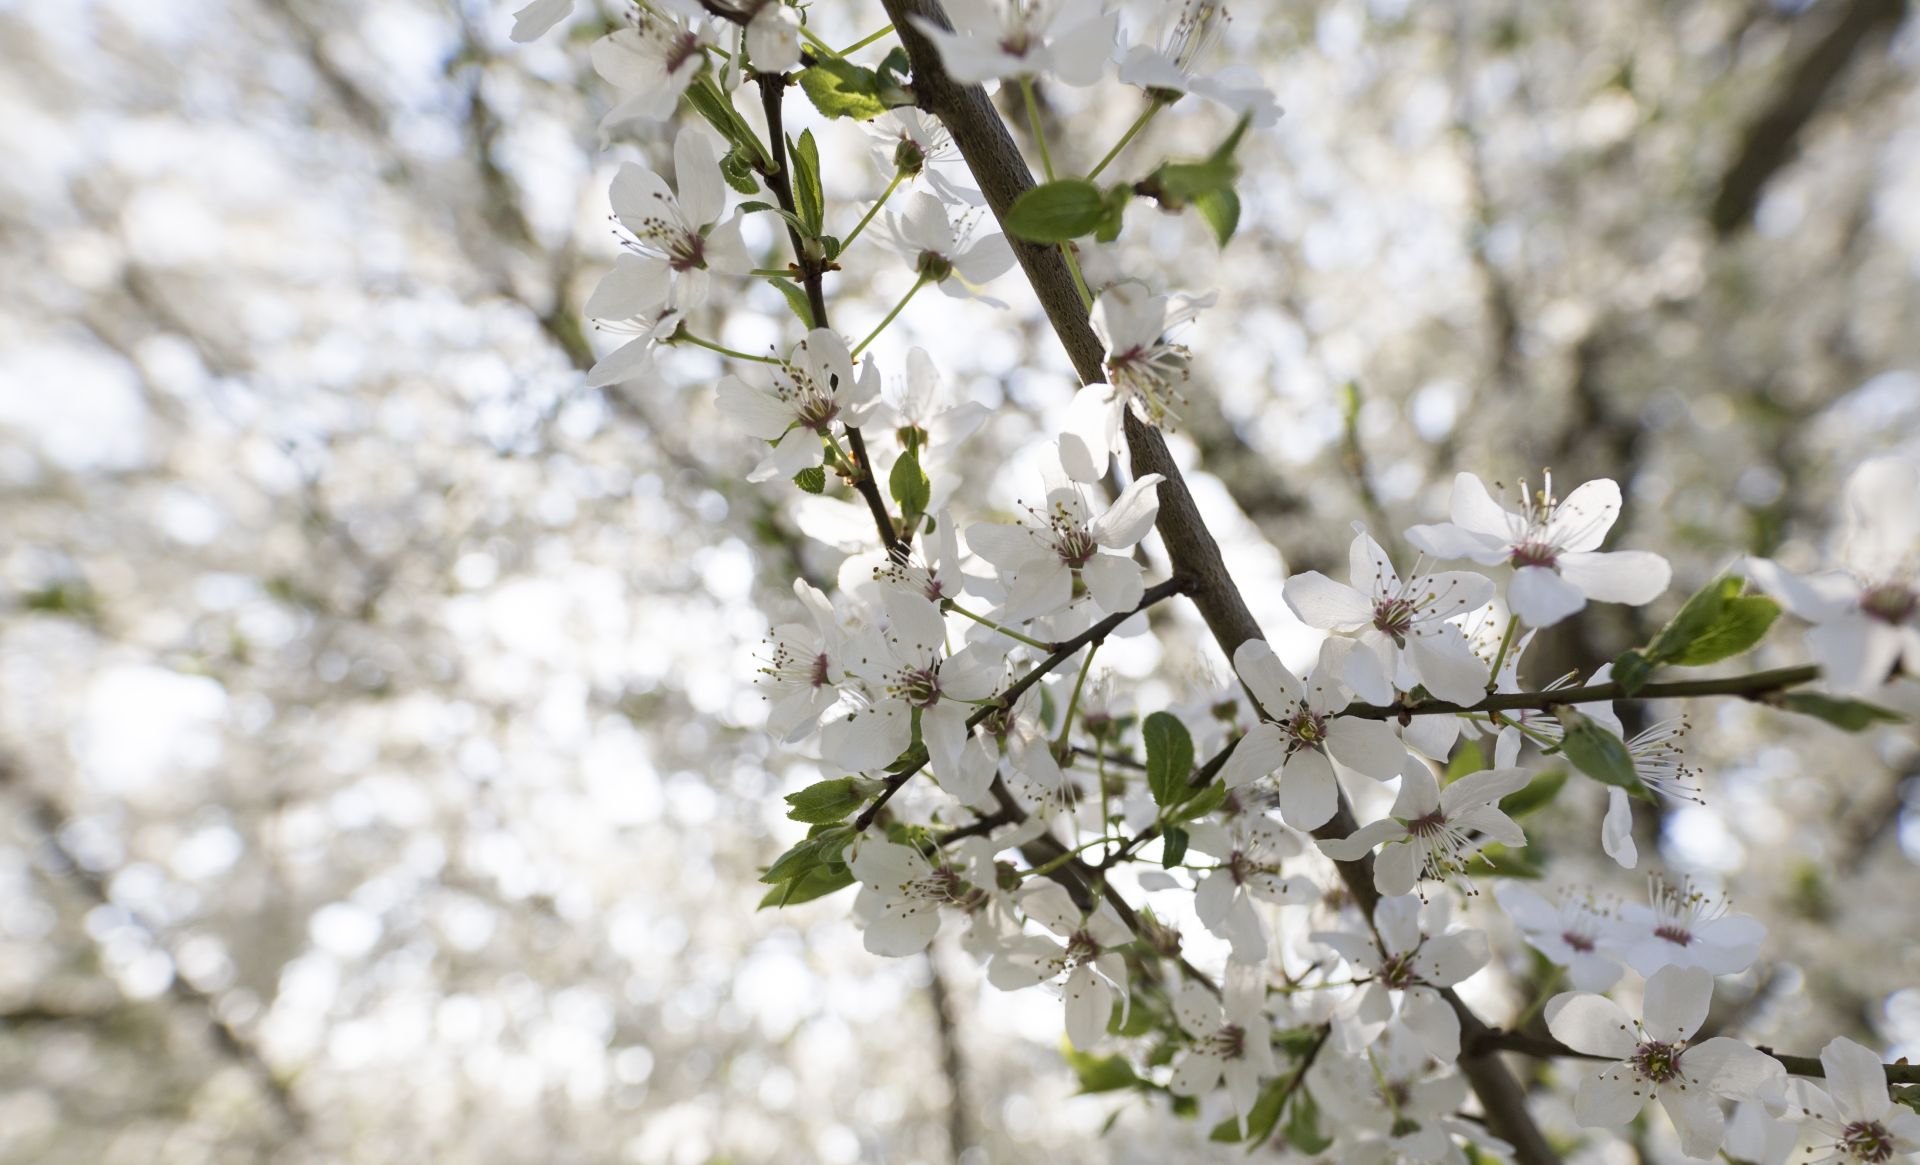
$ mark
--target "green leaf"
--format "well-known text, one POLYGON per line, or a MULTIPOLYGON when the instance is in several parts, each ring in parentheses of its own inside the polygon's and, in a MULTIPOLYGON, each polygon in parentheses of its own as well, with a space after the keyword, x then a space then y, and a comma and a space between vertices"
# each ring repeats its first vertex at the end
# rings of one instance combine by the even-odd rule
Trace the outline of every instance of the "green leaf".
POLYGON ((1511 818, 1517 819, 1533 813, 1551 803, 1568 779, 1569 773, 1565 768, 1555 768, 1542 773, 1531 780, 1527 785, 1502 799, 1499 804, 1500 810, 1511 818))
POLYGON ((770 276, 767 281, 783 294, 790 308, 799 319, 802 324, 810 329, 814 326, 811 311, 811 306, 804 290, 789 280, 770 276))
POLYGON ((1203 193, 1195 197, 1192 204, 1194 208, 1214 231, 1218 245, 1224 247, 1235 233, 1240 215, 1241 207, 1237 194, 1230 186, 1203 193))
POLYGON ((1560 749, 1573 764, 1583 772, 1604 784, 1625 789, 1638 798, 1653 801, 1653 796, 1637 775, 1630 753, 1621 738, 1580 713, 1565 708, 1558 713, 1566 731, 1560 749))
POLYGON ((1611 679, 1620 685, 1622 692, 1628 696, 1634 695, 1648 682, 1656 665, 1640 649, 1629 649, 1615 658, 1611 672, 1611 679))
POLYGON ((1100 1057, 1064 1046, 1064 1055, 1079 1080, 1081 1094, 1113 1091, 1130 1087, 1140 1080, 1129 1062, 1123 1055, 1116 1053, 1100 1057))
POLYGON ((1010 208, 1004 222, 1007 231, 1019 238, 1038 243, 1062 243, 1090 233, 1108 216, 1108 201, 1096 185, 1084 179, 1064 179, 1035 186, 1018 197, 1010 208))
POLYGON ((860 791, 857 779, 849 776, 819 782, 784 798, 790 807, 788 815, 791 819, 809 824, 820 824, 840 821, 862 805, 866 798, 860 791))
POLYGON ((1484 753, 1477 741, 1471 740, 1463 740, 1448 762, 1445 774, 1445 783, 1450 783, 1468 774, 1486 769, 1487 765, 1484 753))
POLYGON ((892 497, 901 509, 904 527, 910 532, 930 502, 930 483, 921 468, 916 455, 911 449, 902 453, 895 461, 889 476, 889 489, 892 497))
POLYGON ((880 97, 881 79, 877 73, 840 58, 821 59, 798 74, 799 84, 817 110, 828 118, 848 117, 864 121, 884 113, 887 107, 880 97))
POLYGON ((816 495, 824 493, 826 480, 825 469, 821 466, 811 466, 796 473, 793 479, 795 485, 805 492, 816 495))
POLYGON ((1143 723, 1142 734, 1146 750, 1146 766, 1149 788, 1156 804, 1164 808, 1172 806, 1184 799, 1185 787, 1193 769, 1194 750, 1190 734, 1178 718, 1162 710, 1149 715, 1143 723))
POLYGON ((754 174, 753 160, 741 147, 736 146, 721 158, 720 166, 723 177, 732 188, 744 195, 752 195, 759 192, 759 184, 754 174))
POLYGON ((1237 168, 1229 158, 1186 162, 1168 161, 1159 166, 1142 184, 1153 192, 1153 196, 1170 208, 1178 208, 1207 193, 1225 188, 1230 189, 1237 175, 1237 168))
POLYGON ((770 889, 759 902, 758 909, 795 905, 819 898, 853 884, 854 879, 848 867, 843 863, 835 862, 814 867, 798 877, 770 889))
POLYGON ((910 58, 904 46, 896 44, 880 62, 877 72, 883 85, 892 86, 902 85, 910 70, 910 58))
POLYGON ((1678 666, 1702 666, 1714 663, 1748 651, 1762 639, 1779 616, 1781 608, 1774 599, 1762 595, 1738 595, 1727 600, 1717 620, 1683 647, 1670 661, 1678 666))
POLYGON ((771 168, 771 160, 756 134, 733 105, 731 99, 719 90, 711 80, 703 80, 688 87, 684 96, 698 113, 714 127, 729 144, 731 148, 743 151, 755 160, 755 168, 771 168))
POLYGON ((819 167, 818 149, 811 130, 802 133, 797 141, 789 140, 789 154, 793 163, 792 184, 796 210, 808 237, 817 238, 823 229, 824 217, 824 196, 819 167))
POLYGON ((1902 722, 1907 718, 1896 711, 1863 701, 1812 692, 1787 692, 1773 697, 1769 702, 1785 710, 1817 718, 1849 732, 1859 732, 1879 722, 1902 722))
POLYGON ((1183 822, 1192 821, 1205 816, 1219 807, 1226 800, 1227 790, 1222 782, 1214 781, 1196 793, 1191 799, 1180 805, 1175 813, 1171 815, 1173 820, 1183 822))
POLYGON ((851 825, 834 825, 817 829, 785 852, 758 879, 763 883, 776 884, 794 880, 826 862, 840 860, 840 854, 855 833, 851 825))
POLYGON ((1245 1139, 1253 1147, 1263 1143, 1278 1123, 1294 1078, 1294 1072, 1269 1080, 1261 1090, 1248 1113, 1246 1135, 1242 1135, 1238 1117, 1229 1117, 1215 1125, 1208 1136, 1212 1142, 1238 1143, 1245 1139))
POLYGON ((1164 868, 1174 868, 1182 863, 1191 837, 1186 830, 1177 826, 1168 825, 1163 832, 1163 853, 1162 864, 1164 868))
POLYGON ((1329 1148, 1333 1141, 1320 1133, 1317 1106, 1309 1091, 1302 1089, 1294 1094, 1285 1130, 1285 1138, 1295 1149, 1310 1156, 1318 1154, 1329 1148))

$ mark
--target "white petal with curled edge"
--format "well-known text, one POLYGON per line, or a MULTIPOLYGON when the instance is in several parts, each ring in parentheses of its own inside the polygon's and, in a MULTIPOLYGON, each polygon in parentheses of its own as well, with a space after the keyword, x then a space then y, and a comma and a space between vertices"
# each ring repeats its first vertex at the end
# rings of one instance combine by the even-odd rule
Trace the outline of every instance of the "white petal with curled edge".
POLYGON ((1622 1061, 1632 1055, 1638 1044, 1633 1020, 1617 1003, 1599 994, 1569 992, 1557 995, 1548 1002, 1544 1013, 1549 1030, 1554 1037, 1576 1051, 1622 1061))
POLYGON ((1786 1075, 1781 1062, 1739 1040, 1726 1037, 1713 1037, 1687 1048, 1681 1058, 1682 1069, 1690 1079, 1702 1080, 1717 1096, 1766 1104, 1778 1112, 1785 1104, 1786 1075))
POLYGON ((1525 531, 1525 522, 1523 518, 1499 505, 1491 496, 1481 479, 1469 472, 1461 472, 1456 475, 1450 494, 1449 515, 1454 524, 1471 532, 1500 540, 1507 545, 1513 544, 1525 531))
POLYGON ((1322 853, 1336 861, 1354 861, 1362 858, 1383 842, 1405 834, 1404 828, 1389 818, 1363 825, 1345 838, 1318 839, 1317 844, 1322 853))
POLYGON ((1413 950, 1420 944, 1421 936, 1419 922, 1420 902, 1411 896, 1400 896, 1385 899, 1375 906, 1374 920, 1387 955, 1396 956, 1413 950))
POLYGON ((1902 641, 1897 628, 1853 612, 1810 629, 1806 637, 1809 651, 1820 665, 1830 686, 1836 691, 1855 694, 1870 693, 1888 681, 1894 664, 1901 654, 1902 641))
POLYGON ((1412 893, 1421 873, 1420 853, 1415 845, 1404 842, 1386 847, 1377 858, 1374 871, 1376 888, 1382 895, 1397 896, 1412 893))
POLYGON ((1433 989, 1415 986, 1404 993, 1399 1013, 1400 1020, 1430 1054, 1444 1064, 1451 1064, 1458 1058, 1460 1047, 1460 1023, 1458 1015, 1433 989))
POLYGON ((1422 683, 1439 699, 1463 705, 1476 703, 1484 696, 1489 677, 1488 663, 1476 654, 1462 632, 1450 623, 1413 635, 1409 645, 1414 666, 1422 683))
POLYGON ((1110 614, 1121 614, 1134 610, 1145 596, 1141 565, 1131 559, 1114 554, 1100 553, 1095 555, 1081 568, 1080 576, 1088 591, 1103 611, 1110 614))
POLYGON ((1188 1096, 1199 1096, 1208 1092, 1220 1081, 1224 1062, 1217 1054, 1189 1052, 1176 1065, 1168 1087, 1175 1095, 1188 1096))
POLYGON ((800 22, 796 10, 783 3, 767 3, 754 14, 745 31, 748 52, 756 72, 775 74, 787 72, 799 65, 802 59, 799 30, 800 22))
POLYGON ((1196 914, 1204 925, 1218 934, 1231 909, 1234 893, 1234 881, 1226 870, 1216 870, 1207 874, 1197 887, 1194 904, 1196 914))
POLYGON ((1097 482, 1105 476, 1120 421, 1119 403, 1111 386, 1103 383, 1092 383, 1079 389, 1070 403, 1059 442, 1062 467, 1073 480, 1085 483, 1097 482))
POLYGON ((1333 758, 1357 772, 1377 780, 1388 780, 1400 773, 1407 759, 1407 751, 1392 727, 1387 722, 1354 718, 1339 718, 1328 724, 1326 746, 1333 758))
POLYGON ((1373 618, 1373 606, 1359 590, 1337 582, 1316 570, 1289 576, 1283 587, 1283 598, 1296 615, 1309 626, 1321 629, 1339 631, 1353 631, 1369 625, 1373 618))
POLYGON ((1631 550, 1600 553, 1564 553, 1558 556, 1557 564, 1560 576, 1590 599, 1632 605, 1643 605, 1652 601, 1666 591, 1671 579, 1671 567, 1665 558, 1652 552, 1631 550))
POLYGON ((1081 923, 1082 913, 1075 905, 1067 891, 1058 883, 1043 879, 1036 880, 1038 884, 1020 894, 1019 903, 1022 910, 1029 917, 1063 937, 1069 936, 1081 923))
POLYGON ((1700 967, 1664 967, 1650 977, 1645 989, 1643 1019, 1645 1029, 1652 1038, 1671 1043, 1689 1039, 1705 1020, 1711 1001, 1713 986, 1713 975, 1700 967))
POLYGON ((654 257, 628 252, 616 257, 613 268, 601 280, 581 310, 592 319, 626 320, 644 317, 650 319, 666 305, 671 288, 671 268, 665 261, 654 257))
POLYGON ((518 43, 527 43, 537 39, 571 14, 574 7, 574 0, 535 0, 515 12, 515 22, 510 34, 511 39, 518 43))
POLYGON ((1614 1064, 1581 1081, 1574 1100, 1574 1112, 1577 1123, 1584 1127, 1617 1128, 1625 1126, 1638 1114, 1643 1105, 1644 1095, 1638 1092, 1631 1072, 1614 1064))
POLYGON ((1440 987, 1451 986, 1467 979, 1488 963, 1491 955, 1484 932, 1476 930, 1462 930, 1430 939, 1422 944, 1412 964, 1424 982, 1440 987))
POLYGON ((1510 547, 1503 538, 1471 531, 1452 523, 1414 525, 1406 531, 1406 538, 1415 548, 1438 559, 1468 559, 1490 565, 1506 561, 1510 547))
POLYGON ((1778 600, 1791 613, 1810 622, 1823 622, 1839 617, 1852 608, 1859 596, 1859 585, 1844 572, 1834 571, 1804 576, 1795 575, 1767 558, 1749 557, 1744 564, 1752 582, 1778 600))
POLYGON ((1850 1117, 1861 1120, 1882 1121, 1892 1106, 1883 1065, 1879 1056, 1863 1046, 1850 1040, 1836 1037, 1823 1048, 1820 1057, 1831 1096, 1850 1117))
POLYGON ((1911 566, 1914 549, 1920 542, 1920 465, 1907 459, 1884 457, 1865 461, 1851 474, 1846 487, 1846 505, 1849 531, 1844 553, 1845 560, 1860 576, 1871 579, 1898 577, 1911 566))
POLYGON ((1129 549, 1139 542, 1151 529, 1157 517, 1159 506, 1157 486, 1166 479, 1161 474, 1149 473, 1131 482, 1107 510, 1090 524, 1089 531, 1101 546, 1116 550, 1129 549))
POLYGON ((1633 837, 1633 827, 1630 798, 1624 789, 1613 787, 1608 790, 1608 808, 1603 820, 1602 839, 1604 851, 1623 868, 1634 869, 1637 863, 1637 846, 1633 837))
POLYGON ((1103 979, 1096 976, 1091 966, 1081 964, 1069 974, 1065 987, 1065 1019, 1067 1034, 1074 1047, 1084 1051, 1096 1044, 1105 1035, 1112 1008, 1112 990, 1103 979))
POLYGON ((718 222, 724 209, 726 188, 711 141, 699 123, 687 122, 677 135, 674 142, 675 174, 679 189, 679 204, 689 223, 698 229, 718 222))
POLYGON ((1279 791, 1281 816, 1287 823, 1297 829, 1311 830, 1331 819, 1337 808, 1339 790, 1331 764, 1323 754, 1314 749, 1302 749, 1286 760, 1282 767, 1279 791))
POLYGON ((1530 626, 1536 628, 1554 625, 1583 608, 1587 602, 1585 593, 1550 568, 1534 566, 1517 569, 1508 587, 1508 599, 1515 613, 1530 626))
POLYGON ((1724 1118, 1718 1099, 1706 1089, 1685 1089, 1664 1087, 1657 1090, 1658 1097, 1679 1135, 1682 1151, 1686 1156, 1697 1159, 1711 1158, 1717 1154, 1724 1137, 1724 1118))
POLYGON ((1191 1036, 1202 1038, 1214 1035, 1224 1024, 1224 1014, 1219 1003, 1212 994, 1198 984, 1188 980, 1182 987, 1175 1001, 1175 1015, 1182 1029, 1191 1036))
POLYGON ((1233 661, 1235 671, 1270 715, 1282 715, 1290 704, 1301 699, 1303 694, 1300 682, 1279 660, 1268 643, 1263 640, 1251 639, 1242 643, 1235 651, 1233 661))
POLYGON ((1601 478, 1588 481, 1577 488, 1556 506, 1543 533, 1547 544, 1564 551, 1591 551, 1598 547, 1617 520, 1621 507, 1621 495, 1618 485, 1610 479, 1601 478))
POLYGON ((652 340, 650 336, 642 336, 631 341, 599 360, 590 370, 585 382, 588 387, 605 387, 633 379, 652 369, 654 361, 652 340))
POLYGON ((1230 754, 1223 768, 1223 782, 1228 789, 1239 788, 1270 775, 1281 767, 1286 759, 1286 749, 1280 730, 1277 726, 1264 722, 1251 729, 1230 754))
POLYGON ((1450 817, 1456 813, 1478 806, 1490 806, 1507 796, 1522 789, 1529 783, 1530 774, 1522 768, 1497 768, 1482 770, 1463 776, 1449 784, 1439 797, 1440 808, 1450 817))
POLYGON ((883 913, 869 924, 864 937, 864 944, 868 952, 885 957, 903 957, 919 953, 929 945, 939 926, 939 913, 934 904, 930 902, 895 900, 886 903, 883 913))

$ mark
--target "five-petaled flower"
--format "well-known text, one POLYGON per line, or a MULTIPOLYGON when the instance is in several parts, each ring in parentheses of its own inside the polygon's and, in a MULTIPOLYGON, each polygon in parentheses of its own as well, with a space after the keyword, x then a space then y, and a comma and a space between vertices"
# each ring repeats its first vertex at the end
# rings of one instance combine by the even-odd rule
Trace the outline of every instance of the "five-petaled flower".
POLYGON ((1823 1088, 1798 1078, 1788 1083, 1788 1117, 1799 1120, 1810 1135, 1809 1162, 1877 1165, 1920 1152, 1920 1114, 1891 1100, 1883 1063, 1871 1050, 1845 1038, 1835 1038, 1819 1053, 1827 1087, 1823 1088))
POLYGON ((1527 785, 1530 774, 1518 768, 1484 770, 1459 777, 1442 790, 1424 761, 1409 757, 1403 766, 1402 784, 1389 817, 1364 825, 1344 839, 1321 839, 1320 850, 1337 861, 1355 861, 1384 844, 1374 866, 1375 885, 1383 895, 1407 895, 1423 880, 1455 882, 1471 891, 1464 874, 1469 863, 1489 842, 1518 848, 1527 845, 1524 831, 1497 806, 1501 798, 1527 785))

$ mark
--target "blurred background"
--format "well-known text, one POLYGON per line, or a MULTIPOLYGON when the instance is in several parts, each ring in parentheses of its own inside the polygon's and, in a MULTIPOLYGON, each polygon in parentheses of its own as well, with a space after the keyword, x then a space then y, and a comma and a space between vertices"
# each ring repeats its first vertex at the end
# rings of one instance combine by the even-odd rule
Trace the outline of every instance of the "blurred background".
MULTIPOLYGON (((611 390, 585 389, 583 371, 607 346, 579 309, 615 253, 605 189, 618 160, 666 157, 669 128, 597 132, 609 100, 585 48, 620 12, 590 4, 538 45, 509 44, 510 6, 443 0, 0 0, 0 642, 0 1160, 8 1162, 1054 1162, 1240 1158, 1148 1102, 1074 1092, 1053 1000, 996 994, 955 947, 905 961, 867 956, 839 898, 758 913, 757 872, 799 834, 779 796, 829 774, 764 738, 753 656, 770 622, 792 617, 791 578, 830 580, 863 531, 844 501, 744 483, 756 454, 712 404, 719 363, 695 349, 666 352, 656 374, 611 390)), ((1901 0, 1568 3, 1238 0, 1228 47, 1276 89, 1287 116, 1245 144, 1241 234, 1219 253, 1201 223, 1136 204, 1114 259, 1131 272, 1222 298, 1194 329, 1193 403, 1176 447, 1261 619, 1300 656, 1277 586, 1288 569, 1343 568, 1353 519, 1386 533, 1442 516, 1451 475, 1620 479, 1630 501, 1615 539, 1674 557, 1675 594, 1642 612, 1605 608, 1534 648, 1531 679, 1589 670, 1658 625, 1683 596, 1747 551, 1805 568, 1826 560, 1840 482, 1868 453, 1920 453, 1920 40, 1901 0)), ((1721 883, 1773 933, 1716 1023, 1805 1054, 1837 1034, 1920 1055, 1920 750, 1905 727, 1850 736, 1725 700, 1695 708, 1692 745, 1709 803, 1641 821, 1651 863, 1721 883)), ((893 376, 915 343, 992 419, 942 466, 1000 505, 1035 482, 1025 447, 1059 423, 1072 374, 1016 276, 992 289, 1011 309, 921 297, 872 351, 893 376)), ((1113 661, 1148 710, 1223 666, 1183 611, 1113 661)), ((1637 898, 1642 884, 1597 853, 1598 790, 1578 787, 1528 825, 1555 870, 1637 898)), ((851 223, 890 175, 858 126, 820 123, 795 93, 789 122, 820 134, 832 215, 851 223)), ((1044 91, 1057 158, 1096 160, 1140 109, 1136 92, 1044 91)), ((862 336, 914 279, 907 262, 871 247, 828 283, 836 325, 862 336)), ((796 336, 777 294, 721 294, 695 330, 749 350, 796 336)), ((1225 134, 1226 115, 1190 98, 1117 164, 1131 174, 1225 134)), ((1524 950, 1503 934, 1475 997, 1493 1019, 1516 1010, 1524 950)), ((809 10, 825 39, 845 44, 885 24, 874 2, 839 0, 809 10)), ((1760 663, 1799 662, 1798 633, 1784 623, 1760 663)), ((1133 37, 1157 37, 1166 9, 1127 7, 1133 37)), ((756 222, 748 241, 775 264, 783 244, 756 222)))

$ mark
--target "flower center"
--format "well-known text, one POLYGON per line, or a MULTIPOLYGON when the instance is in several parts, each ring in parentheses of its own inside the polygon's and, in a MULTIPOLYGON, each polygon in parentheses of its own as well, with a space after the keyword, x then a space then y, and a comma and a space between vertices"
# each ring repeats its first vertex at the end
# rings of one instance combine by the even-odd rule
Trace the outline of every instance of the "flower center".
POLYGON ((1412 835, 1425 838, 1435 837, 1445 832, 1447 821, 1443 811, 1437 809, 1427 814, 1407 822, 1407 829, 1412 835))
POLYGON ((1901 624, 1913 616, 1920 605, 1920 594, 1897 583, 1886 583, 1866 588, 1861 597, 1861 610, 1868 616, 1893 625, 1901 624))
POLYGON ((1878 1121, 1856 1121, 1843 1128, 1837 1145, 1856 1160, 1878 1164, 1890 1160, 1894 1150, 1893 1138, 1888 1129, 1878 1121))
POLYGON ((1417 979, 1413 966, 1413 954, 1409 952, 1386 960, 1379 974, 1379 978, 1389 989, 1402 990, 1415 984, 1417 979))
POLYGON ((1630 1061, 1635 1071, 1641 1078, 1656 1084, 1665 1084, 1680 1077, 1680 1056, 1684 1046, 1655 1041, 1649 1041, 1638 1045, 1630 1061))
POLYGON ((905 670, 900 676, 895 690, 903 700, 915 707, 929 708, 939 701, 940 689, 937 664, 925 668, 905 670))
POLYGON ((1596 949, 1596 942, 1590 937, 1575 930, 1569 930, 1562 933, 1561 938, 1571 949, 1583 953, 1590 953, 1596 949))
POLYGON ((817 688, 828 685, 830 681, 830 658, 824 651, 816 656, 811 669, 810 680, 811 686, 817 688))
POLYGON ((1309 747, 1316 747, 1326 739, 1326 728, 1324 719, 1303 706, 1296 713, 1286 727, 1293 740, 1292 748, 1309 747))
POLYGON ((669 43, 664 54, 663 62, 667 71, 670 75, 676 72, 689 60, 701 51, 697 35, 691 31, 681 33, 669 43))
POLYGON ((1373 624, 1375 628, 1392 637, 1398 646, 1404 646, 1406 637, 1411 631, 1416 611, 1414 604, 1407 599, 1395 597, 1383 600, 1375 606, 1373 624))
POLYGON ((1081 930, 1074 933, 1068 940, 1064 956, 1067 967, 1075 967, 1092 962, 1100 955, 1101 949, 1097 942, 1088 932, 1081 930))
POLYGON ((1527 567, 1554 567, 1557 560, 1555 547, 1542 542, 1528 541, 1514 547, 1510 556, 1510 564, 1517 569, 1527 567))
POLYGON ((1684 947, 1689 945, 1694 941, 1694 937, 1690 931, 1677 925, 1665 925, 1656 928, 1653 932, 1654 936, 1668 942, 1684 947))

